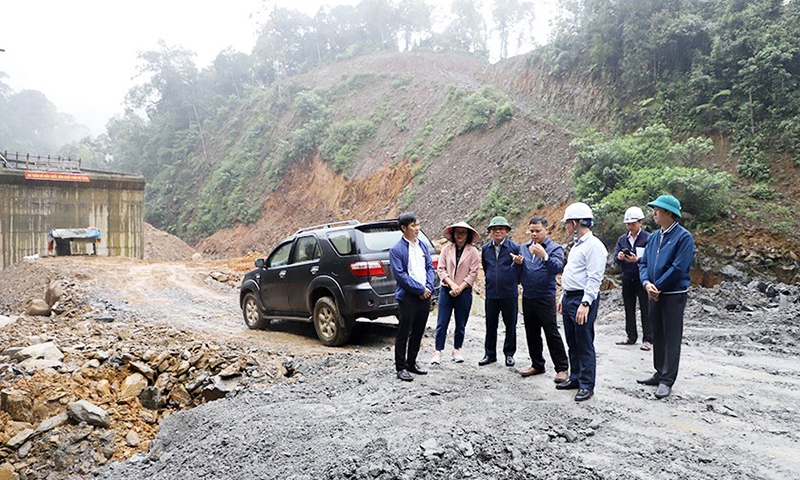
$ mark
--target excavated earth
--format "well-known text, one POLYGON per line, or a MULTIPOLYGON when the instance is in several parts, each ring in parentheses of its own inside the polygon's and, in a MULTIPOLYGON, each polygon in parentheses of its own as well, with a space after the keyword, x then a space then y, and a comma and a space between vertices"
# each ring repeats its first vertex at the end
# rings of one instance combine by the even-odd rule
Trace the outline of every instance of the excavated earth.
MULTIPOLYGON (((523 324, 517 325, 517 366, 510 368, 497 364, 481 367, 484 321, 479 296, 469 322, 463 365, 447 361, 407 384, 394 378, 392 349, 396 323, 393 319, 359 324, 351 344, 336 349, 320 346, 309 323, 278 322, 268 331, 247 331, 238 308, 238 281, 254 260, 181 260, 194 252, 167 237, 151 242, 146 260, 93 257, 42 258, 0 270, 0 388, 4 394, 0 478, 39 479, 119 479, 272 478, 279 479, 358 478, 680 479, 713 478, 797 479, 800 411, 800 287, 749 279, 690 291, 680 374, 671 397, 656 401, 652 388, 635 383, 652 372, 652 356, 636 347, 614 345, 624 334, 621 296, 616 288, 604 292, 596 332, 598 375, 595 396, 586 403, 575 403, 570 392, 555 391, 548 357, 548 374, 523 379, 517 372, 528 366, 523 324), (14 349, 51 342, 65 354, 57 365, 35 368, 16 359, 14 349), (63 288, 48 317, 21 314, 30 298, 44 298, 47 287, 56 283, 63 288), (105 410, 110 421, 104 426, 63 413, 81 399, 105 410), (131 397, 129 378, 139 374, 146 394, 131 397)), ((423 341, 422 360, 427 362, 433 347, 434 311, 423 341)))

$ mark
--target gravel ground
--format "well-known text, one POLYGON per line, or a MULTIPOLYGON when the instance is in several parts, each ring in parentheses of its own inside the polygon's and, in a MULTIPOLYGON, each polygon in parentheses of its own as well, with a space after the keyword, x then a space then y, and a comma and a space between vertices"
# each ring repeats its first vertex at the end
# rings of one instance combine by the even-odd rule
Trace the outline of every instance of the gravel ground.
MULTIPOLYGON (((408 384, 395 379, 392 368, 392 328, 365 328, 356 345, 332 350, 321 356, 304 356, 300 350, 292 352, 301 380, 244 392, 167 418, 149 452, 107 467, 95 476, 100 479, 280 478, 285 479, 348 478, 418 478, 679 479, 712 478, 794 479, 800 469, 797 455, 800 387, 797 362, 800 315, 798 288, 781 286, 783 293, 770 297, 754 285, 725 284, 713 290, 694 289, 688 309, 681 372, 671 397, 660 401, 653 398, 653 387, 639 386, 634 380, 650 376, 652 356, 638 348, 613 345, 624 333, 620 293, 605 293, 597 329, 598 379, 595 398, 577 405, 569 392, 555 391, 551 373, 524 379, 517 372, 527 366, 522 325, 518 326, 518 366, 476 366, 482 354, 483 317, 477 314, 469 320, 466 364, 446 362, 408 384)), ((432 352, 432 331, 430 327, 423 342, 424 359, 432 352)))
MULTIPOLYGON (((71 302, 89 307, 93 316, 109 315, 117 320, 110 328, 88 330, 114 334, 116 322, 124 322, 137 335, 124 335, 125 348, 131 351, 159 348, 158 336, 174 330, 168 343, 216 341, 227 357, 250 351, 281 364, 285 373, 237 390, 229 397, 157 418, 160 426, 155 439, 140 431, 143 448, 126 460, 76 471, 64 463, 59 470, 25 478, 170 479, 221 478, 268 479, 367 478, 385 479, 406 478, 691 479, 704 478, 797 479, 800 468, 798 423, 800 399, 800 287, 763 283, 725 283, 713 289, 692 289, 687 310, 681 370, 671 397, 656 401, 652 388, 634 382, 652 373, 652 356, 636 347, 614 345, 625 334, 620 291, 604 292, 596 332, 598 375, 595 396, 586 403, 574 403, 572 393, 554 390, 552 365, 546 375, 523 378, 517 373, 528 366, 522 323, 518 327, 517 365, 512 369, 498 364, 481 367, 484 321, 478 297, 468 327, 464 364, 447 361, 407 384, 394 378, 392 348, 396 322, 361 323, 351 344, 338 349, 320 346, 309 323, 279 322, 269 331, 247 331, 238 309, 236 284, 239 271, 221 262, 162 262, 107 258, 65 257, 20 264, 0 272, 0 315, 15 315, 28 298, 41 296, 47 283, 57 278, 66 281, 71 302)), ((37 323, 30 317, 2 327, 3 338, 18 339, 39 336, 63 345, 78 342, 81 330, 63 329, 66 320, 55 316, 37 323)), ((435 312, 430 318, 420 359, 427 361, 432 353, 435 312)), ((11 453, 7 462, 21 461, 11 453)), ((32 448, 28 455, 47 449, 32 448)), ((98 428, 92 436, 104 437, 98 428)))

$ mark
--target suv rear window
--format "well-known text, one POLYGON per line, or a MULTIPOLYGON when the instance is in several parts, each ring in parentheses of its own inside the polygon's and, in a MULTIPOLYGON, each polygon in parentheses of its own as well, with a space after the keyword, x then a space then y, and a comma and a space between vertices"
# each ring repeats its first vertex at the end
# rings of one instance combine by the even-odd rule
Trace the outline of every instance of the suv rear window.
MULTIPOLYGON (((357 230, 362 233, 363 239, 363 249, 364 253, 380 252, 387 251, 399 241, 402 236, 402 232, 398 227, 388 226, 376 226, 372 227, 360 228, 357 230)), ((428 246, 431 253, 436 253, 429 239, 420 230, 419 239, 428 246)))
POLYGON ((402 233, 397 227, 383 227, 378 226, 358 230, 363 233, 363 249, 367 252, 377 252, 388 251, 402 237, 402 233))

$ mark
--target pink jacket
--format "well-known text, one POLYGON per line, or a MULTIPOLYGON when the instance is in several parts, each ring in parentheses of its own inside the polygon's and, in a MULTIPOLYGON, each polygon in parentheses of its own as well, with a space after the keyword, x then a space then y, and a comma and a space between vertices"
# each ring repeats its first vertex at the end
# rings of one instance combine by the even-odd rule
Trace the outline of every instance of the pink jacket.
POLYGON ((472 245, 465 245, 464 249, 460 258, 457 271, 455 262, 456 252, 456 247, 454 243, 448 242, 442 250, 439 257, 437 270, 440 280, 444 281, 448 277, 458 285, 464 282, 472 286, 476 279, 481 263, 480 261, 481 255, 478 249, 472 245), (456 272, 456 276, 452 277, 452 272, 456 272))

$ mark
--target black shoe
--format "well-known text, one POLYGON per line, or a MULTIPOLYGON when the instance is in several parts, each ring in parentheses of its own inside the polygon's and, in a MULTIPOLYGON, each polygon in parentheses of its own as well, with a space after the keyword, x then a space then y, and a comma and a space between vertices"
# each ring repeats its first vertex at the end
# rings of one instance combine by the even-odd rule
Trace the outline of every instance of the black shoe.
POLYGON ((593 396, 593 390, 585 389, 579 389, 574 398, 575 402, 581 402, 587 400, 593 396))
POLYGON ((401 380, 406 381, 408 382, 413 381, 413 377, 411 375, 406 369, 397 371, 397 378, 401 380))
POLYGON ((644 385, 650 386, 654 386, 659 385, 659 379, 655 374, 651 377, 646 379, 641 380, 637 380, 637 383, 644 385))
POLYGON ((655 393, 655 397, 658 399, 661 399, 666 397, 670 395, 671 391, 671 387, 665 384, 659 384, 657 389, 655 393))
POLYGON ((577 380, 569 380, 556 384, 555 388, 559 390, 570 390, 577 389, 579 388, 577 380))
POLYGON ((412 366, 407 367, 407 371, 418 375, 425 375, 429 372, 418 363, 414 363, 414 365, 412 366))
POLYGON ((491 363, 493 363, 497 361, 496 357, 492 357, 486 356, 478 362, 478 365, 481 366, 487 365, 491 363))
POLYGON ((515 365, 515 361, 513 357, 514 356, 506 356, 505 363, 506 366, 511 367, 515 365))

